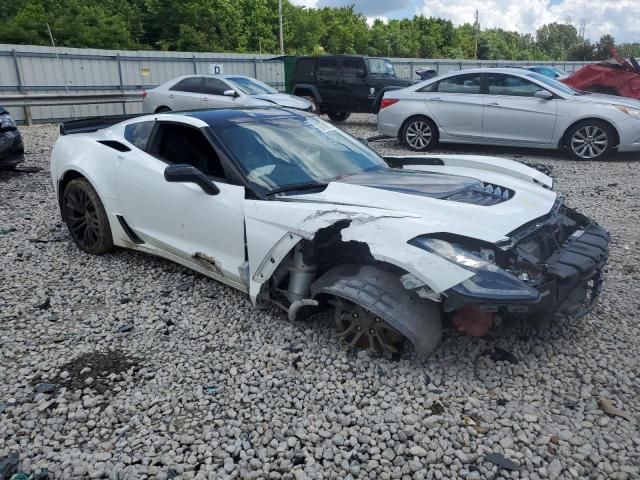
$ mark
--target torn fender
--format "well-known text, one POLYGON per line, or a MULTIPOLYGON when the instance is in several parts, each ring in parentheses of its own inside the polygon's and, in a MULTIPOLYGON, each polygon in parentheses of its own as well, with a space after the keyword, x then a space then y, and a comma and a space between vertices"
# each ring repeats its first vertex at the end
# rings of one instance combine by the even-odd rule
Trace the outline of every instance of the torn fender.
POLYGON ((342 241, 354 240, 367 244, 371 254, 375 259, 392 264, 416 276, 438 294, 470 277, 474 274, 438 256, 408 244, 410 239, 425 233, 425 226, 419 221, 421 216, 411 213, 381 209, 330 204, 320 204, 309 202, 290 202, 247 200, 245 206, 247 243, 250 271, 249 291, 251 299, 255 304, 262 286, 293 247, 302 239, 312 240, 317 232, 342 220, 348 220, 347 227, 341 231, 342 241))

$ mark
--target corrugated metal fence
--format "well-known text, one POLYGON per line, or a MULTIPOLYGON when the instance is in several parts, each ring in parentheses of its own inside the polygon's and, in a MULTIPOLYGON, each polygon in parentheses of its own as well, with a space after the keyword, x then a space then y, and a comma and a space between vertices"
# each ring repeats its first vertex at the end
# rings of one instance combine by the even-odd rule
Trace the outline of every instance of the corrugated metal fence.
MULTIPOLYGON (((128 51, 64 48, 0 44, 0 94, 36 93, 102 93, 135 90, 154 87, 177 76, 189 74, 228 73, 243 74, 257 78, 280 90, 284 90, 284 66, 282 60, 274 60, 274 55, 172 52, 156 51, 128 51)), ((141 112, 141 105, 137 103, 124 104, 30 107, 34 121, 43 121, 63 118, 141 112)), ((416 79, 415 70, 419 68, 436 69, 439 73, 481 66, 498 65, 506 66, 531 64, 531 62, 461 61, 452 60, 404 59, 396 58, 392 60, 400 78, 416 79)), ((548 64, 570 71, 580 67, 583 62, 560 62, 548 64)), ((26 118, 22 108, 10 108, 11 112, 19 122, 26 118)))

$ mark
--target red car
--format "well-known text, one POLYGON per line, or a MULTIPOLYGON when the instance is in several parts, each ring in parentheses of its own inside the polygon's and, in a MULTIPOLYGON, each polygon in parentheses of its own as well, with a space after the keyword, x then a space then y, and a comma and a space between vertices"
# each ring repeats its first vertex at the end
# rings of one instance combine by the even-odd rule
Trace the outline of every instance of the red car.
POLYGON ((640 99, 640 66, 637 61, 633 58, 626 60, 618 55, 615 49, 612 49, 612 58, 608 60, 595 64, 590 64, 586 65, 561 81, 566 84, 576 89, 605 94, 624 96, 636 99, 640 99))

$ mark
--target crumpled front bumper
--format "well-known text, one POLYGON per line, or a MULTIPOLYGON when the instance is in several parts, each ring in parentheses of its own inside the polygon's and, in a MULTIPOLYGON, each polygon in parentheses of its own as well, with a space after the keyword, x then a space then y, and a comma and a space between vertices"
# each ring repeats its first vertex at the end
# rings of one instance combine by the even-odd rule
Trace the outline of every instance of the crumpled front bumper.
POLYGON ((465 304, 475 304, 481 311, 514 314, 535 314, 580 317, 592 310, 603 288, 604 282, 604 268, 608 259, 610 236, 608 231, 593 222, 578 234, 571 236, 545 263, 546 272, 543 281, 537 285, 538 297, 530 301, 520 302, 498 301, 489 300, 483 301, 476 298, 467 298, 452 290, 447 292, 445 311, 451 311, 465 304))

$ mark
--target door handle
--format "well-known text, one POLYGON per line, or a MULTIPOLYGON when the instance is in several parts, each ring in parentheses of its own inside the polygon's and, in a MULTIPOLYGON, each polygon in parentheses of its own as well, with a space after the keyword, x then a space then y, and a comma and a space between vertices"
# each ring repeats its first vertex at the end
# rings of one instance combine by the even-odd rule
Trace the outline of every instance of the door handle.
POLYGON ((207 97, 201 97, 201 101, 206 102, 208 102, 209 101, 207 97))
POLYGON ((497 102, 490 102, 492 103, 488 103, 487 105, 492 106, 497 106, 501 105, 497 102))
POLYGON ((170 94, 169 93, 168 98, 174 98, 174 94, 170 94))
POLYGON ((429 99, 430 101, 439 102, 444 101, 439 97, 433 97, 429 99))

